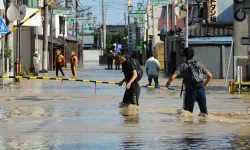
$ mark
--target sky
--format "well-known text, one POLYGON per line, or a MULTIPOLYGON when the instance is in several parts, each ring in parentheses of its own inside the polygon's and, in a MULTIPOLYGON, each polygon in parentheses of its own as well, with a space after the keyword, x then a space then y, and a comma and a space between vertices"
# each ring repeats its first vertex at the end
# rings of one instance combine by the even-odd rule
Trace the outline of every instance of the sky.
MULTIPOLYGON (((104 4, 106 7, 106 14, 107 12, 106 20, 106 24, 109 25, 120 25, 125 24, 124 15, 125 12, 127 12, 127 0, 104 0, 104 4)), ((82 6, 86 7, 87 6, 92 6, 91 11, 93 14, 93 15, 97 16, 97 19, 96 24, 102 23, 102 5, 102 0, 80 0, 82 5, 82 6)), ((135 7, 138 2, 142 2, 145 0, 131 0, 131 4, 135 7)))

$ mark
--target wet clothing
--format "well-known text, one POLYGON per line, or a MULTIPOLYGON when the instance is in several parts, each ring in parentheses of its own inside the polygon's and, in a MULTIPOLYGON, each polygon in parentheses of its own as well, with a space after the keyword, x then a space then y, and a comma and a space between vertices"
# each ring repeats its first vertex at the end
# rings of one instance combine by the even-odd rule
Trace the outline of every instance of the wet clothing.
POLYGON ((155 85, 158 85, 159 83, 158 79, 158 75, 149 75, 148 77, 149 85, 150 87, 153 79, 154 79, 155 85))
MULTIPOLYGON (((135 82, 132 82, 130 89, 126 90, 123 98, 123 103, 130 104, 135 104, 139 106, 140 87, 140 86, 137 80, 133 81, 135 82)), ((128 83, 131 79, 133 75, 132 71, 136 70, 135 65, 131 62, 126 60, 122 65, 122 70, 124 74, 126 83, 128 83)))
POLYGON ((64 66, 63 62, 64 64, 64 59, 63 55, 59 54, 58 56, 57 54, 56 61, 56 76, 58 76, 58 72, 60 69, 60 71, 62 75, 62 76, 66 76, 65 75, 62 68, 64 66))
POLYGON ((193 111, 194 106, 195 102, 197 102, 200 109, 200 112, 206 114, 208 114, 207 110, 206 101, 206 95, 205 90, 204 88, 200 88, 198 89, 197 89, 189 91, 186 92, 184 97, 183 108, 184 109, 192 113, 193 111))
POLYGON ((126 90, 124 94, 123 101, 124 104, 131 104, 138 105, 139 107, 139 103, 140 89, 140 84, 139 86, 138 82, 133 82, 131 85, 130 89, 126 90))
MULTIPOLYGON (((185 89, 185 91, 189 91, 194 89, 196 88, 192 86, 194 85, 191 85, 188 83, 189 82, 187 81, 192 79, 192 75, 189 73, 188 68, 188 64, 186 63, 182 63, 177 69, 175 72, 177 75, 183 77, 184 81, 185 89)), ((207 74, 209 72, 207 68, 203 67, 205 66, 199 62, 197 62, 197 66, 199 66, 202 70, 203 74, 207 74)), ((188 62, 194 61, 193 58, 192 60, 188 60, 188 62)))
POLYGON ((77 59, 75 55, 72 55, 70 60, 71 64, 71 69, 73 77, 74 76, 76 75, 76 67, 77 59))
MULTIPOLYGON (((192 113, 193 111, 194 106, 195 102, 197 102, 199 106, 201 113, 209 114, 207 113, 206 98, 205 89, 202 87, 195 87, 192 85, 190 85, 188 81, 192 80, 192 76, 188 70, 188 65, 187 63, 183 63, 180 67, 179 66, 175 72, 178 76, 182 76, 185 87, 185 93, 183 105, 183 109, 184 109, 192 113)), ((205 68, 204 65, 199 62, 197 62, 197 66, 199 66, 204 74, 206 74, 209 72, 208 69, 205 68)), ((194 61, 193 58, 192 60, 188 60, 188 62, 194 61)))

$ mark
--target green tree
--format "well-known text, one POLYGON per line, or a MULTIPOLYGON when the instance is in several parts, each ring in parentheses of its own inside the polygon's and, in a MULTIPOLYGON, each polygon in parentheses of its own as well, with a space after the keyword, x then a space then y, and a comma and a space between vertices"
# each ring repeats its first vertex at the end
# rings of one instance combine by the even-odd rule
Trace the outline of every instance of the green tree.
MULTIPOLYGON (((4 56, 5 58, 9 58, 10 60, 11 56, 12 48, 6 43, 5 42, 4 51, 4 56)), ((0 57, 1 59, 2 57, 2 50, 1 48, 0 57)))

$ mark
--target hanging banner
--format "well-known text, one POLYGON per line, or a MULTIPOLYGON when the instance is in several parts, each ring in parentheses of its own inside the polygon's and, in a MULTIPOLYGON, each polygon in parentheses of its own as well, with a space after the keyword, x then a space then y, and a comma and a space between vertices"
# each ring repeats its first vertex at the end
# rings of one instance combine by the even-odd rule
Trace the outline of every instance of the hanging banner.
POLYGON ((216 23, 217 22, 218 12, 218 5, 217 0, 210 0, 209 3, 210 3, 209 6, 209 23, 216 23))

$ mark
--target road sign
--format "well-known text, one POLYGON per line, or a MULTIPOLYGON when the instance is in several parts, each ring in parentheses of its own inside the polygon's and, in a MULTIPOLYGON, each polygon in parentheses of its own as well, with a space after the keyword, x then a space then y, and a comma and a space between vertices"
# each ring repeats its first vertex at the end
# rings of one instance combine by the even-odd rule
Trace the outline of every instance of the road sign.
POLYGON ((65 22, 78 22, 79 20, 79 18, 65 18, 65 22))
POLYGON ((0 34, 5 34, 9 32, 8 28, 4 22, 4 21, 0 16, 0 34))
POLYGON ((169 0, 150 0, 150 5, 164 5, 169 4, 169 0))
POLYGON ((133 18, 144 18, 145 16, 145 14, 143 13, 132 13, 129 15, 133 18))
POLYGON ((93 24, 93 20, 80 19, 78 22, 81 23, 88 24, 92 23, 90 24, 93 24))
POLYGON ((95 24, 84 24, 85 27, 91 27, 95 26, 95 24))
POLYGON ((145 24, 143 23, 139 24, 138 22, 136 25, 138 27, 145 27, 145 24))
POLYGON ((66 15, 70 14, 70 10, 53 10, 53 14, 60 15, 66 15))

